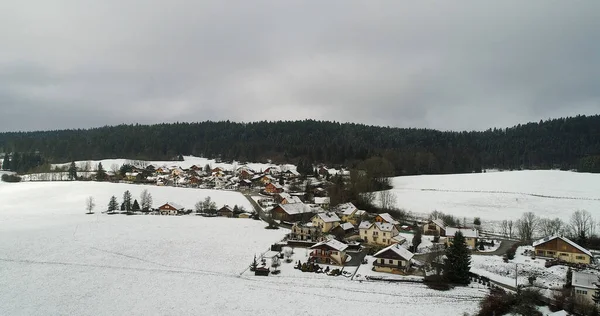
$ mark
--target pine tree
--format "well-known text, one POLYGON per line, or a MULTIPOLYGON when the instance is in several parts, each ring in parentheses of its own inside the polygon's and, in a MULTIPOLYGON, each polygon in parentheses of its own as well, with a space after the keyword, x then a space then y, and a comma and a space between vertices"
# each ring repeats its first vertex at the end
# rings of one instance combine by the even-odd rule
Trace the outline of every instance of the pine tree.
POLYGON ((107 176, 106 172, 103 167, 101 162, 100 162, 97 167, 96 176, 96 180, 99 181, 103 181, 107 180, 107 176))
POLYGON ((76 180, 77 178, 77 168, 75 164, 75 162, 71 162, 70 167, 69 166, 68 172, 69 180, 76 180))
POLYGON ((108 212, 111 213, 117 210, 119 207, 117 200, 118 199, 114 196, 113 195, 110 199, 108 206, 108 212))
POLYGON ((285 182, 284 178, 282 177, 284 176, 280 176, 279 181, 278 181, 280 185, 281 185, 283 186, 285 182))
POLYGON ((131 208, 131 210, 135 212, 136 211, 140 211, 140 205, 138 203, 137 199, 135 199, 131 208))
POLYGON ((10 170, 11 167, 10 162, 10 158, 8 153, 5 153, 2 165, 2 169, 6 170, 10 170))
POLYGON ((469 284, 469 275, 471 259, 471 256, 462 232, 458 231, 454 236, 452 243, 446 250, 446 258, 444 275, 449 282, 461 284, 469 284))
POLYGON ((418 246, 421 244, 422 240, 422 233, 420 228, 418 226, 416 229, 412 240, 413 252, 417 252, 418 246))
POLYGON ((126 190, 124 193, 123 198, 123 202, 124 210, 128 211, 128 212, 130 211, 132 206, 132 201, 131 203, 132 196, 129 190, 126 190))

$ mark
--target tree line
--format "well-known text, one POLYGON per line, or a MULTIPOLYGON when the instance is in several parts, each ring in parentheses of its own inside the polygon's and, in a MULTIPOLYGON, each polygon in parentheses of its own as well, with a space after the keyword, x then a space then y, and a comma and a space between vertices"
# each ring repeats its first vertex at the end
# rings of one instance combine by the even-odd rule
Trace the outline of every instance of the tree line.
MULTIPOLYGON (((496 128, 483 131, 458 132, 427 129, 382 127, 357 124, 309 120, 297 121, 238 123, 228 121, 147 125, 124 125, 87 129, 27 132, 14 132, 0 133, 0 152, 38 154, 49 162, 60 162, 124 157, 147 160, 178 160, 183 155, 193 155, 226 160, 287 162, 298 163, 301 159, 305 162, 352 166, 371 157, 383 157, 392 164, 394 175, 432 174, 478 172, 485 168, 515 169, 522 168, 551 168, 574 169, 591 172, 600 172, 600 115, 553 119, 501 129, 496 128)), ((11 166, 10 170, 24 170, 27 166, 11 166)))

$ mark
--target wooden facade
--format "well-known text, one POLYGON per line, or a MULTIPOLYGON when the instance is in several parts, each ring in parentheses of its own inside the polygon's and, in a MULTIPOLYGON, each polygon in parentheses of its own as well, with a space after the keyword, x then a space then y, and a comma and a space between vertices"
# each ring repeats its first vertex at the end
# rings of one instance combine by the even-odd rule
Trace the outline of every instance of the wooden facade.
POLYGON ((588 251, 578 246, 571 241, 563 237, 554 237, 544 241, 544 240, 534 243, 535 254, 538 256, 554 258, 567 262, 574 263, 591 264, 591 257, 588 251))

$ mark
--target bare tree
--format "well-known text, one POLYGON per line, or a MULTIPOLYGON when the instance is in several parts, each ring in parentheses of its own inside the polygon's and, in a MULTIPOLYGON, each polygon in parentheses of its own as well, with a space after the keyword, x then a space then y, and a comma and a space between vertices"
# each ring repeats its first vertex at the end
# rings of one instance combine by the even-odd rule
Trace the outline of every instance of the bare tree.
POLYGON ((570 232, 573 238, 582 237, 589 237, 593 234, 594 230, 595 222, 593 218, 590 213, 585 210, 576 210, 572 215, 570 221, 570 232))
POLYGON ((397 201, 395 194, 390 190, 386 190, 384 191, 380 191, 379 194, 379 200, 381 209, 385 210, 389 210, 396 206, 396 199, 397 201))
POLYGON ((539 218, 532 212, 525 212, 521 218, 517 222, 517 231, 520 239, 526 241, 532 240, 534 234, 538 226, 539 222, 539 218))
POLYGON ((561 235, 564 233, 565 225, 563 221, 559 218, 552 219, 544 218, 540 219, 539 223, 540 233, 545 236, 548 236, 561 235))
POLYGON ((508 234, 508 220, 503 220, 501 224, 502 234, 503 236, 507 236, 508 234))
POLYGON ((441 274, 441 270, 444 262, 443 258, 445 253, 443 244, 433 244, 430 248, 430 252, 425 255, 425 262, 435 269, 436 273, 436 275, 440 275, 441 274))
POLYGON ((111 168, 110 170, 112 171, 113 175, 115 175, 119 174, 120 168, 118 164, 112 164, 110 168, 111 168))
POLYGON ((91 196, 89 196, 86 200, 86 210, 89 211, 85 214, 93 214, 93 210, 95 206, 94 198, 91 196))
POLYGON ((509 234, 509 238, 512 238, 513 234, 513 230, 514 224, 513 220, 509 220, 507 223, 508 232, 509 234))
POLYGON ((146 189, 142 191, 140 201, 141 199, 141 206, 142 210, 147 211, 152 207, 152 204, 153 202, 151 194, 149 193, 147 189, 146 189))

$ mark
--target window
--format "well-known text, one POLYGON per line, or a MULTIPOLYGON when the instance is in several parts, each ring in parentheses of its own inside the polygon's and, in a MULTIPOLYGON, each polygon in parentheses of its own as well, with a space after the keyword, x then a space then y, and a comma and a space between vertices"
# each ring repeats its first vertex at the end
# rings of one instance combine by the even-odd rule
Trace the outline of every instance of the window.
POLYGON ((579 260, 583 260, 586 258, 583 256, 576 256, 576 259, 579 260))
POLYGON ((389 261, 389 264, 393 264, 393 260, 391 258, 389 261))
POLYGON ((547 254, 549 255, 553 255, 556 253, 553 251, 547 251, 547 254))
POLYGON ((383 236, 386 237, 386 233, 384 231, 383 236))
POLYGON ((338 254, 337 251, 332 251, 331 254, 333 255, 337 255, 338 254))
POLYGON ((587 295, 587 290, 576 290, 577 295, 578 294, 587 295))
POLYGON ((382 239, 382 242, 385 243, 386 241, 386 239, 382 239))
POLYGON ((564 253, 560 253, 559 256, 570 256, 568 254, 564 253))

